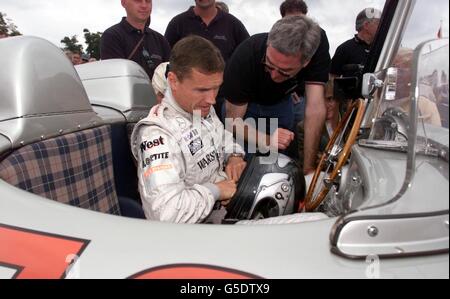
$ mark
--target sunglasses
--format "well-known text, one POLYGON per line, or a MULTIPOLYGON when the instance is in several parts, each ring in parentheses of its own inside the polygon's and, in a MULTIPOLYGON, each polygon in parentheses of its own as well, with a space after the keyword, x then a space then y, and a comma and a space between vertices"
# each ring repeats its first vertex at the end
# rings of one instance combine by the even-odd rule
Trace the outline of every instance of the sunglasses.
POLYGON ((284 71, 275 66, 271 63, 270 62, 267 57, 267 54, 265 53, 263 58, 262 59, 261 63, 265 66, 265 70, 270 73, 271 72, 275 71, 279 73, 282 76, 286 78, 291 78, 295 76, 298 72, 298 71, 293 72, 293 71, 290 72, 284 71))

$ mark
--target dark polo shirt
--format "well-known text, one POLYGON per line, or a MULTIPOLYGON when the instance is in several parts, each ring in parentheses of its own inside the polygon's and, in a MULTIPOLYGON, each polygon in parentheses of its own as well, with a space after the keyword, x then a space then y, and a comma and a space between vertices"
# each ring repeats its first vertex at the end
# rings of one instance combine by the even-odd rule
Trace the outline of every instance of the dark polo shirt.
POLYGON ((227 64, 224 75, 224 82, 219 93, 221 96, 234 103, 245 103, 250 102, 267 106, 275 105, 294 91, 299 91, 303 96, 305 84, 324 84, 328 81, 330 60, 328 40, 325 31, 322 30, 322 36, 320 45, 309 64, 304 68, 294 77, 281 83, 277 83, 272 80, 270 74, 266 71, 263 63, 267 47, 268 33, 257 34, 249 38, 240 45, 227 64))
POLYGON ((346 65, 352 64, 356 64, 365 65, 366 62, 370 53, 370 46, 355 35, 355 37, 345 42, 338 47, 332 59, 331 70, 331 74, 342 76, 352 76, 354 72, 352 71, 346 71, 342 68, 346 65))
POLYGON ((169 23, 165 33, 165 36, 172 48, 181 39, 192 34, 200 36, 209 40, 214 43, 216 47, 220 50, 225 61, 229 59, 238 45, 250 36, 241 21, 232 15, 218 9, 218 13, 208 26, 204 23, 202 19, 194 13, 194 7, 190 7, 187 11, 176 16, 169 23))
POLYGON ((159 64, 163 62, 169 61, 170 55, 170 46, 166 39, 162 35, 146 26, 144 32, 131 26, 124 17, 121 22, 107 29, 103 34, 101 40, 101 59, 105 60, 107 59, 122 58, 127 59, 144 34, 145 34, 144 40, 131 59, 143 67, 151 81, 154 71, 159 64), (144 54, 144 48, 149 55, 144 54))

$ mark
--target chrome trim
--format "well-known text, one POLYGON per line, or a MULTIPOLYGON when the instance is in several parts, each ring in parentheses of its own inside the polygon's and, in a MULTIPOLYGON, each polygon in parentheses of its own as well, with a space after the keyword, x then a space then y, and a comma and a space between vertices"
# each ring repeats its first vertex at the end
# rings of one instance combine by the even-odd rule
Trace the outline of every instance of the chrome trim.
POLYGON ((82 113, 55 115, 24 118, 19 118, 6 121, 0 122, 0 134, 6 136, 11 142, 13 150, 22 146, 46 139, 94 127, 100 126, 104 124, 103 120, 101 119, 93 112, 82 113))
POLYGON ((292 179, 290 178, 288 174, 278 173, 271 173, 263 176, 257 189, 257 193, 253 204, 250 210, 249 217, 254 213, 255 209, 260 202, 268 198, 272 199, 276 199, 276 203, 278 206, 280 213, 280 215, 284 215, 285 211, 288 210, 292 211, 293 209, 294 200, 291 199, 294 193, 294 188, 288 188, 283 190, 283 186, 293 185, 292 179))
POLYGON ((332 252, 344 257, 354 259, 363 259, 370 255, 376 255, 382 258, 395 258, 436 254, 441 253, 445 253, 449 251, 449 235, 447 223, 449 217, 448 210, 447 211, 423 214, 405 215, 370 216, 364 217, 340 218, 333 228, 330 237, 332 252))
POLYGON ((408 149, 407 148, 407 144, 403 142, 395 141, 373 140, 359 140, 357 144, 361 146, 362 147, 385 150, 391 151, 402 152, 406 153, 408 149))

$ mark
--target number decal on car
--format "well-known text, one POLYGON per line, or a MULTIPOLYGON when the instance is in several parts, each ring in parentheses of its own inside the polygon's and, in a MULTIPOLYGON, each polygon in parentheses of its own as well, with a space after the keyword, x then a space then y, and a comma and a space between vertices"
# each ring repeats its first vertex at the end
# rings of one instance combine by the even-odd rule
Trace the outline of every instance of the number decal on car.
POLYGON ((68 259, 68 257, 80 257, 82 253, 90 241, 81 239, 47 233, 0 224, 0 266, 16 270, 13 278, 22 279, 51 279, 66 278, 66 270, 71 267, 71 262, 72 258, 68 259))
POLYGON ((133 279, 261 279, 261 277, 248 273, 236 270, 213 266, 208 265, 188 264, 178 264, 174 265, 167 265, 145 270, 130 277, 133 279))

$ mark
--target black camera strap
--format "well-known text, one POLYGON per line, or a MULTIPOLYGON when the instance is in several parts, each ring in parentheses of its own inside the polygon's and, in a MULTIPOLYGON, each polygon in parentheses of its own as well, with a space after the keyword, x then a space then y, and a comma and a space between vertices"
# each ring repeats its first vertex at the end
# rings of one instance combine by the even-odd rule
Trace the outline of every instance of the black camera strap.
POLYGON ((145 32, 142 37, 137 44, 131 53, 128 58, 128 60, 131 60, 132 58, 135 54, 137 50, 142 43, 145 37, 145 32))

